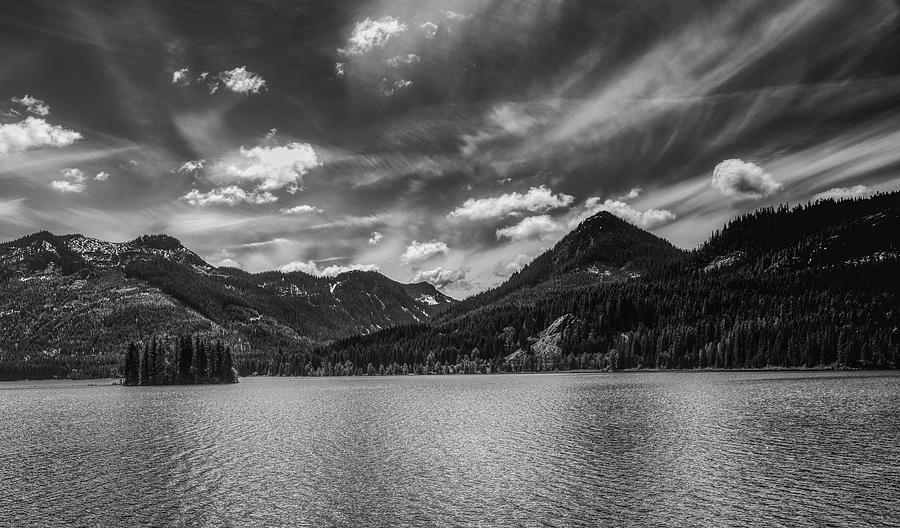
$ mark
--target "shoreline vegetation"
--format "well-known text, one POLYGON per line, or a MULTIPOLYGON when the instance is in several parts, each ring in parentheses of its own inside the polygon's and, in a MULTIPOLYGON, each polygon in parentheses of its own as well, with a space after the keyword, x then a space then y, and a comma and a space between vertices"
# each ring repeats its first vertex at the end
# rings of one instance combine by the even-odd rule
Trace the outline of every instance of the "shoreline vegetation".
MULTIPOLYGON (((723 369, 715 367, 683 369, 639 369, 609 370, 587 369, 578 370, 511 372, 474 373, 470 374, 463 373, 445 374, 428 373, 424 374, 409 373, 405 376, 443 376, 466 375, 484 376, 493 375, 540 375, 549 374, 553 375, 578 374, 596 374, 600 375, 615 374, 637 374, 650 373, 659 374, 672 373, 676 374, 707 373, 763 373, 796 372, 811 373, 844 372, 848 373, 857 372, 882 372, 900 375, 896 368, 872 367, 867 368, 835 366, 823 367, 783 367, 723 369)), ((9 380, 0 380, 0 388, 3 383, 50 382, 79 382, 85 387, 112 386, 134 386, 125 384, 123 377, 104 377, 102 378, 76 379, 68 378, 44 378, 9 380)), ((254 373, 238 378, 306 378, 319 376, 270 375, 266 374, 254 373)), ((374 375, 360 374, 361 375, 327 376, 328 377, 360 378, 377 377, 404 376, 400 374, 390 375, 374 375)), ((197 383, 169 383, 168 385, 194 385, 197 383)), ((203 384, 222 384, 220 383, 199 383, 203 384)))
POLYGON ((758 372, 762 373, 771 372, 898 372, 894 368, 874 366, 870 367, 849 367, 837 365, 831 366, 803 367, 785 367, 719 368, 714 367, 670 369, 650 368, 631 368, 618 370, 606 369, 584 369, 529 371, 510 371, 506 370, 466 372, 419 372, 372 374, 365 373, 333 375, 320 375, 252 373, 241 377, 250 378, 276 377, 287 378, 332 377, 363 378, 368 377, 413 376, 495 375, 570 374, 629 374, 652 373, 726 373, 745 372, 749 373, 758 372))
POLYGON ((130 342, 123 361, 123 385, 128 386, 190 385, 200 384, 225 384, 238 382, 238 374, 234 366, 234 360, 231 348, 226 346, 220 341, 211 341, 193 336, 181 336, 174 340, 153 338, 142 345, 138 343, 130 342))

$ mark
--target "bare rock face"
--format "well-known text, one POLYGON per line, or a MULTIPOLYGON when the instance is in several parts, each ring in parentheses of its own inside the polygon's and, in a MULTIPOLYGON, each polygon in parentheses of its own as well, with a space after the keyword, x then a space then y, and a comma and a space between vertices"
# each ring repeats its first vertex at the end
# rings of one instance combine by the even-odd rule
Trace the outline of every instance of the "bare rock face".
POLYGON ((582 322, 572 314, 565 314, 557 319, 537 335, 528 338, 528 345, 515 351, 506 357, 506 363, 513 365, 518 365, 527 370, 552 370, 560 358, 564 355, 563 344, 573 331, 577 329, 582 322))

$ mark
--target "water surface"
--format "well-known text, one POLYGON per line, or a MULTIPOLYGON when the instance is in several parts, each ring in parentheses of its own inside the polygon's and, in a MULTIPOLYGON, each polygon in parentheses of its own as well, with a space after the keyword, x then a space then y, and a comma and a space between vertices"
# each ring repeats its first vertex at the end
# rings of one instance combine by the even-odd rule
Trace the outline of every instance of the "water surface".
POLYGON ((0 383, 0 526, 543 526, 896 526, 900 503, 900 377, 893 373, 723 372, 400 377, 392 378, 250 378, 237 385, 140 388, 65 382, 0 383))

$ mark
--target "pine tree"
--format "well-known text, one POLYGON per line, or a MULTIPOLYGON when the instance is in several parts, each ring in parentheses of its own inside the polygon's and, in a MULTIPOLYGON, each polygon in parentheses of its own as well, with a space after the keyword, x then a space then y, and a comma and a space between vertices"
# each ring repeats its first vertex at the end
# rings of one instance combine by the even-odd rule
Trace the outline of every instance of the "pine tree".
POLYGON ((146 386, 150 384, 150 359, 149 348, 147 344, 145 344, 143 352, 141 355, 140 364, 139 382, 141 386, 146 386))
POLYGON ((125 356, 124 373, 124 384, 131 386, 137 385, 139 382, 139 358, 135 343, 130 342, 125 356))
POLYGON ((221 379, 223 383, 231 383, 236 382, 233 369, 233 360, 232 353, 230 348, 226 348, 223 358, 221 379))
POLYGON ((191 371, 194 352, 192 340, 190 336, 181 336, 179 343, 178 379, 178 383, 188 383, 192 381, 191 371))

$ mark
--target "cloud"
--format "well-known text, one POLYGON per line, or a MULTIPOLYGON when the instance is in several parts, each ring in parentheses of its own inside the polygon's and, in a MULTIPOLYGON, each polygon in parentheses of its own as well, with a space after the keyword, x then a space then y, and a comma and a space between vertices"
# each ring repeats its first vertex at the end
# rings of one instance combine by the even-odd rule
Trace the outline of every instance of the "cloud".
POLYGON ((16 123, 6 124, 0 124, 0 156, 4 156, 43 147, 62 147, 67 146, 82 138, 80 133, 47 123, 44 119, 29 116, 24 120, 16 123))
POLYGON ((50 187, 55 190, 59 192, 66 193, 80 193, 84 191, 86 186, 82 183, 73 183, 68 181, 62 180, 55 180, 51 182, 50 187))
MULTIPOLYGON (((649 120, 655 120, 661 113, 710 96, 737 79, 747 82, 742 76, 755 72, 774 55, 788 57, 787 53, 804 33, 823 30, 823 23, 833 23, 836 12, 847 7, 840 2, 821 2, 812 0, 780 4, 777 9, 768 9, 760 16, 760 4, 749 2, 712 12, 707 16, 696 17, 667 37, 649 40, 653 44, 633 56, 607 79, 594 83, 595 91, 587 95, 546 138, 535 138, 541 142, 548 142, 567 149, 575 144, 590 145, 610 139, 627 130, 643 129, 649 120), (623 113, 621 106, 622 101, 632 101, 636 103, 632 110, 623 113)), ((587 48, 582 67, 558 86, 553 95, 564 94, 575 85, 588 79, 587 73, 593 74, 602 61, 608 60, 607 54, 592 46, 587 48)), ((788 78, 801 77, 820 62, 798 60, 788 78)), ((870 20, 872 35, 884 31, 875 20, 870 20)), ((847 49, 849 42, 844 41, 834 47, 847 49)), ((758 108, 748 108, 748 112, 757 112, 758 108)))
POLYGON ((523 253, 519 253, 511 260, 504 262, 505 261, 498 262, 493 271, 494 275, 502 278, 506 278, 525 267, 530 262, 531 258, 527 255, 523 253))
POLYGON ((62 170, 63 177, 79 183, 84 182, 85 178, 83 173, 80 169, 74 168, 66 168, 62 170))
MULTIPOLYGON (((256 251, 267 250, 291 244, 291 241, 287 239, 278 237, 272 239, 241 244, 234 247, 231 249, 236 249, 256 251)), ((227 249, 223 251, 230 253, 227 249)))
POLYGON ((189 174, 193 174, 204 168, 206 166, 206 162, 203 158, 198 160, 192 160, 184 162, 178 169, 178 173, 184 175, 189 174))
POLYGON ((448 269, 440 267, 430 270, 421 270, 416 273, 412 280, 413 283, 426 282, 439 289, 443 289, 454 285, 463 289, 468 289, 472 286, 464 280, 469 270, 467 268, 457 269, 448 269))
MULTIPOLYGON (((267 81, 256 73, 248 71, 245 65, 231 69, 223 71, 211 77, 208 71, 204 71, 195 78, 197 83, 206 83, 210 95, 217 93, 220 87, 223 86, 233 92, 243 94, 257 94, 267 89, 267 81)), ((189 69, 186 67, 172 72, 172 83, 182 86, 190 86, 195 82, 190 76, 189 69)))
POLYGON ((420 56, 415 54, 410 53, 405 55, 398 55, 389 59, 385 59, 385 63, 389 66, 394 68, 415 63, 419 63, 421 60, 420 56))
POLYGON ((380 94, 386 97, 392 97, 397 91, 405 89, 413 85, 413 82, 405 79, 401 79, 393 81, 388 80, 387 78, 383 78, 379 90, 380 94))
POLYGON ((524 137, 541 124, 541 120, 531 113, 537 113, 533 108, 529 112, 524 105, 518 105, 510 103, 506 103, 494 107, 486 117, 486 123, 484 128, 472 134, 464 134, 460 137, 463 143, 461 150, 462 154, 470 156, 478 152, 484 145, 514 137, 519 138, 524 137))
POLYGON ((516 192, 504 194, 498 197, 466 200, 463 205, 450 212, 448 216, 452 218, 460 218, 468 220, 480 220, 492 218, 501 218, 518 214, 524 211, 535 213, 542 213, 555 209, 567 207, 574 201, 574 197, 566 194, 554 194, 547 186, 531 187, 528 192, 524 194, 516 192))
POLYGON ((444 13, 446 17, 449 21, 458 22, 464 21, 470 19, 475 15, 469 14, 465 14, 452 11, 449 10, 444 13))
POLYGON ((50 107, 42 100, 26 94, 22 97, 12 97, 10 100, 23 106, 31 114, 42 117, 49 115, 50 111, 50 107))
POLYGON ((781 190, 784 186, 775 180, 772 175, 766 172, 758 165, 738 159, 728 159, 718 164, 714 170, 711 185, 725 195, 741 199, 757 200, 771 195, 781 190))
POLYGON ((66 168, 61 171, 64 180, 55 180, 51 182, 50 187, 58 192, 67 193, 81 193, 86 189, 84 173, 79 169, 75 168, 66 168))
POLYGON ((850 198, 858 198, 870 196, 873 192, 870 188, 864 185, 857 185, 849 188, 833 188, 817 194, 813 197, 813 201, 828 199, 838 200, 850 198))
POLYGON ((641 188, 636 187, 631 189, 628 193, 618 196, 615 200, 624 201, 635 199, 639 196, 642 190, 641 188))
POLYGON ((378 246, 383 240, 384 236, 381 232, 373 231, 370 238, 369 237, 368 244, 371 246, 378 246))
POLYGON ((279 267, 278 271, 288 273, 297 271, 317 276, 336 276, 342 273, 353 271, 369 271, 376 272, 380 270, 379 265, 369 264, 353 264, 344 266, 338 265, 332 265, 322 268, 314 261, 294 261, 279 267))
POLYGON ((436 37, 439 26, 433 22, 427 21, 420 25, 420 28, 424 34, 427 39, 432 39, 436 37))
POLYGON ((607 199, 601 203, 599 198, 594 197, 586 199, 585 207, 591 215, 601 211, 607 211, 628 222, 645 229, 652 229, 672 222, 676 219, 676 215, 669 210, 651 209, 640 211, 632 207, 623 201, 607 199))
POLYGON ((240 262, 230 258, 226 258, 217 264, 217 267, 226 267, 237 268, 239 269, 243 267, 240 262))
POLYGON ((104 171, 101 171, 95 175, 93 179, 96 181, 102 182, 106 182, 109 178, 110 174, 104 171))
POLYGON ((230 90, 237 93, 246 94, 250 93, 257 94, 266 89, 266 82, 262 77, 255 73, 247 71, 246 66, 242 66, 218 73, 218 79, 230 90))
POLYGON ((302 189, 303 178, 311 168, 322 165, 311 145, 297 142, 283 146, 246 148, 242 146, 239 150, 239 162, 220 165, 221 173, 213 178, 221 183, 230 183, 255 182, 257 191, 274 191, 285 188, 292 193, 302 189))
POLYGON ((185 67, 176 71, 172 73, 172 84, 186 85, 190 83, 188 75, 189 70, 185 67))
POLYGON ((307 204, 303 204, 288 208, 283 208, 278 211, 284 215, 296 215, 313 214, 311 213, 319 214, 323 212, 323 210, 319 208, 307 204))
POLYGON ((402 261, 408 263, 420 262, 431 258, 439 254, 445 254, 449 252, 449 248, 446 243, 435 240, 428 242, 422 242, 414 241, 406 247, 405 251, 401 256, 402 261))
POLYGON ((363 55, 375 49, 385 47, 390 40, 406 31, 408 26, 394 17, 385 16, 375 20, 368 18, 357 22, 345 47, 337 50, 341 54, 347 56, 363 55))
POLYGON ((206 193, 202 193, 195 188, 180 198, 189 204, 197 206, 218 205, 227 205, 232 206, 241 203, 245 203, 257 205, 273 203, 277 201, 277 197, 268 192, 247 192, 237 186, 227 186, 213 189, 206 193))
POLYGON ((508 238, 514 241, 530 239, 544 239, 554 235, 560 232, 561 228, 549 215, 543 215, 539 216, 526 217, 517 224, 496 230, 497 239, 508 238))

